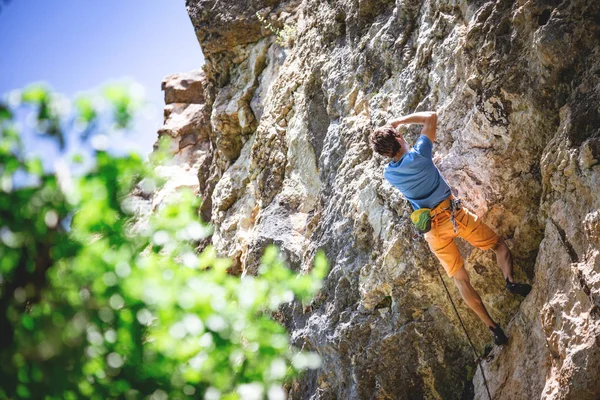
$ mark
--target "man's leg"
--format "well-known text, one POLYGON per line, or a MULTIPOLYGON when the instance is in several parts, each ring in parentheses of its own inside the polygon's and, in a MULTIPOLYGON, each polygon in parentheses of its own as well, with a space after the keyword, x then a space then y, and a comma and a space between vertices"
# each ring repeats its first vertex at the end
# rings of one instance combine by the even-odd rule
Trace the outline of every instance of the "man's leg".
MULTIPOLYGON (((494 336, 494 341, 498 346, 507 343, 508 339, 499 325, 495 324, 485 308, 480 297, 471 285, 468 275, 464 267, 463 260, 453 239, 455 235, 453 226, 448 218, 440 220, 435 230, 428 232, 425 236, 431 250, 438 258, 448 275, 453 278, 464 300, 467 304, 491 330, 494 336)), ((491 246, 495 245, 497 240, 489 245, 491 246)))
POLYGON ((497 325, 492 319, 486 309, 480 297, 473 287, 471 286, 469 276, 464 267, 453 275, 454 281, 462 297, 467 304, 479 317, 488 327, 495 328, 497 325))
POLYGON ((464 208, 459 210, 457 217, 465 227, 461 231, 459 235, 473 245, 483 250, 491 249, 496 253, 498 266, 501 270, 505 278, 507 290, 514 294, 518 294, 524 297, 532 290, 530 285, 515 282, 513 276, 513 266, 511 253, 505 242, 488 226, 479 220, 477 216, 464 208))
POLYGON ((496 245, 492 249, 496 255, 498 265, 502 272, 504 276, 510 283, 514 283, 513 272, 513 268, 512 255, 508 247, 505 242, 501 239, 499 239, 496 245))

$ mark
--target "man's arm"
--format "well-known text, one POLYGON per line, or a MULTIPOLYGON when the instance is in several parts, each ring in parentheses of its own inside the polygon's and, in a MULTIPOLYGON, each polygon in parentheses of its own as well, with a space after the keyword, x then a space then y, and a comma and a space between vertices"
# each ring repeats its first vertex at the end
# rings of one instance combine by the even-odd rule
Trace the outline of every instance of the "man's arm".
POLYGON ((437 116, 436 112, 427 111, 425 112, 419 112, 403 116, 391 122, 391 125, 395 128, 400 125, 407 124, 420 124, 424 125, 421 131, 421 134, 424 135, 430 139, 433 144, 436 136, 437 116))

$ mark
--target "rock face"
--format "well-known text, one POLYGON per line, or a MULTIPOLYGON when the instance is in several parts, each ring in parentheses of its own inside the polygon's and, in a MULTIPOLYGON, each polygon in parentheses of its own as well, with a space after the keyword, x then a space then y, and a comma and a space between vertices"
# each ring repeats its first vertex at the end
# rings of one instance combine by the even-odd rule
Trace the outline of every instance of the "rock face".
POLYGON ((204 199, 201 211, 205 220, 210 220, 210 190, 208 168, 213 158, 213 153, 211 141, 210 106, 205 103, 205 89, 207 82, 204 71, 198 70, 193 72, 173 74, 164 79, 161 86, 165 94, 164 124, 158 131, 159 138, 165 135, 171 139, 170 151, 173 157, 169 165, 161 166, 157 173, 166 179, 165 186, 152 196, 153 210, 167 198, 176 193, 178 188, 185 187, 192 189, 204 199))
MULTIPOLYGON (((297 346, 316 351, 323 357, 323 368, 307 373, 288 388, 289 399, 435 399, 488 398, 482 376, 436 272, 437 263, 424 242, 413 240, 409 221, 410 205, 381 176, 386 160, 370 151, 368 133, 392 118, 415 111, 437 110, 439 122, 434 154, 438 166, 458 196, 500 234, 512 248, 517 278, 533 282, 533 291, 524 302, 506 292, 493 255, 460 243, 473 286, 478 290, 493 318, 505 326, 511 342, 501 349, 495 349, 481 362, 492 399, 597 399, 600 395, 600 178, 600 2, 585 0, 482 0, 262 0, 248 1, 186 0, 186 5, 206 60, 203 71, 169 77, 163 84, 166 94, 165 125, 159 133, 176 138, 174 156, 198 177, 198 193, 204 200, 201 212, 215 227, 211 240, 221 254, 235 260, 231 273, 254 273, 265 245, 278 243, 294 271, 309 271, 316 248, 324 248, 332 267, 321 294, 309 305, 291 303, 279 313, 297 346)), ((451 281, 444 277, 479 353, 492 341, 489 331, 463 303, 451 281)), ((416 141, 418 130, 407 130, 408 141, 416 141)))

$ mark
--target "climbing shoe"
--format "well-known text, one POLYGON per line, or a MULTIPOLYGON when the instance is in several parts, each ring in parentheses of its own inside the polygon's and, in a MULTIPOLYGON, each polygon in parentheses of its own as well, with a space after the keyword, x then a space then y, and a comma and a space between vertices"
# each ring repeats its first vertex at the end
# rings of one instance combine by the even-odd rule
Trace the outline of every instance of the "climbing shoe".
POLYGON ((494 339, 494 343, 499 346, 506 344, 508 341, 508 339, 501 327, 497 324, 496 323, 496 328, 489 327, 490 331, 493 333, 494 339))
POLYGON ((528 295, 532 288, 531 285, 527 284, 517 283, 513 283, 509 282, 508 278, 506 278, 506 287, 508 291, 514 294, 518 294, 524 297, 528 295))

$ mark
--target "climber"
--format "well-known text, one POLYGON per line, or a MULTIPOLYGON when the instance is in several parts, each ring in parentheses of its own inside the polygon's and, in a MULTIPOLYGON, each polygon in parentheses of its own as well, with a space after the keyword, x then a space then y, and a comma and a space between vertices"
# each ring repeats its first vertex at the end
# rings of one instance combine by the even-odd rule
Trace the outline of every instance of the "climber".
POLYGON ((493 321, 486 309, 480 297, 470 283, 469 276, 463 265, 463 260, 454 241, 455 237, 460 236, 473 245, 483 250, 491 249, 495 252, 498 265, 504 276, 507 290, 525 297, 531 290, 531 285, 514 282, 513 274, 512 255, 508 247, 502 239, 473 213, 461 205, 459 200, 452 195, 450 187, 433 162, 432 157, 432 145, 436 136, 437 116, 436 112, 418 112, 393 120, 387 125, 375 129, 369 137, 373 150, 381 155, 392 158, 385 167, 384 176, 389 183, 401 191, 415 211, 411 219, 420 227, 431 250, 439 259, 447 274, 452 277, 462 297, 467 304, 492 331, 496 345, 504 345, 508 340, 500 325, 493 321), (420 136, 411 149, 404 137, 396 128, 400 125, 417 124, 423 125, 420 136))

